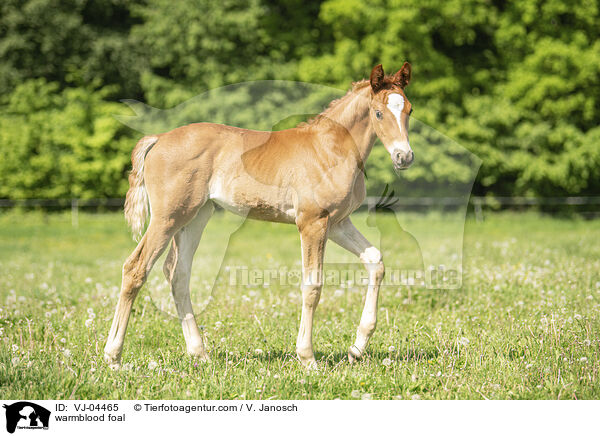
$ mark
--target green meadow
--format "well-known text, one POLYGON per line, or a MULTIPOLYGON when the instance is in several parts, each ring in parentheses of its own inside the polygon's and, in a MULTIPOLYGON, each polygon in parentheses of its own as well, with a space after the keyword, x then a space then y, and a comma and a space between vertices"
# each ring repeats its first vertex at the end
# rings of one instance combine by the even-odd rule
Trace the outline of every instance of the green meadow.
MULTIPOLYGON (((205 364, 188 357, 160 259, 135 303, 126 339, 121 370, 110 370, 103 362, 103 348, 119 293, 121 264, 135 247, 121 213, 79 214, 79 227, 73 228, 70 215, 12 211, 0 216, 0 397, 7 399, 540 399, 600 399, 600 244, 600 220, 562 219, 531 213, 487 213, 482 223, 468 216, 464 228, 462 288, 450 290, 430 289, 418 285, 388 284, 381 289, 377 329, 363 361, 351 365, 345 355, 354 338, 363 303, 365 287, 349 280, 325 285, 316 315, 314 344, 319 370, 308 372, 299 364, 294 351, 300 315, 301 292, 296 284, 278 280, 231 283, 231 271, 297 270, 300 265, 299 237, 294 226, 248 221, 242 224, 229 214, 217 213, 210 222, 193 264, 192 295, 211 361, 205 364)), ((447 247, 448 217, 443 214, 378 216, 376 227, 368 227, 366 213, 357 213, 353 221, 373 242, 380 241, 388 270, 415 261, 414 239, 398 234, 398 222, 426 236, 417 241, 423 247, 447 247)), ((336 245, 328 243, 326 271, 355 260, 336 245)))

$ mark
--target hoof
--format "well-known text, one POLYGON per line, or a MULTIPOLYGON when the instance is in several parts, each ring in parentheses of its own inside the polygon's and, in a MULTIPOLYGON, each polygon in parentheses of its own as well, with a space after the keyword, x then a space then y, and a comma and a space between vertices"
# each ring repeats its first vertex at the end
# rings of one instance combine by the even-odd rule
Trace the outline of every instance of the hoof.
POLYGON ((205 350, 189 350, 187 351, 191 358, 197 360, 201 362, 210 362, 211 360, 209 356, 206 352, 205 350))
POLYGON ((318 370, 318 366, 316 360, 313 356, 308 357, 304 357, 297 353, 297 356, 303 367, 308 370, 318 370))
POLYGON ((352 364, 356 362, 362 358, 362 354, 358 348, 353 345, 349 347, 348 354, 348 358, 350 363, 352 364))
POLYGON ((318 365, 315 359, 314 358, 311 360, 301 360, 302 366, 308 371, 318 371, 318 365))
POLYGON ((104 359, 105 363, 109 366, 110 369, 115 370, 119 370, 121 367, 120 356, 116 357, 113 356, 106 353, 104 355, 104 359))

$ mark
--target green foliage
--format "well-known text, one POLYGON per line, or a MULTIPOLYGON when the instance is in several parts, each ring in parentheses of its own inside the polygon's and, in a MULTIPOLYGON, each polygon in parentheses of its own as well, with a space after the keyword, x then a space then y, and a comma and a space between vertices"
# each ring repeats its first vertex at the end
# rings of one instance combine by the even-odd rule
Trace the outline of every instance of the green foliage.
MULTIPOLYGON (((120 107, 110 102, 118 98, 139 99, 159 109, 172 108, 209 89, 233 83, 263 79, 299 80, 347 89, 351 82, 368 76, 373 65, 380 63, 392 74, 406 59, 413 64, 413 82, 406 91, 414 109, 411 140, 416 156, 415 165, 399 177, 393 173, 388 155, 377 144, 368 163, 370 195, 380 194, 385 184, 392 184, 398 193, 418 195, 441 194, 439 187, 466 183, 482 160, 474 191, 481 195, 594 195, 600 191, 600 150, 598 146, 600 110, 600 16, 598 0, 534 0, 522 1, 446 0, 304 1, 298 0, 195 0, 184 2, 161 0, 6 0, 0 3, 0 150, 3 156, 0 197, 123 195, 129 154, 137 135, 108 120, 120 107), (105 151, 93 154, 94 147, 105 151)), ((257 103, 254 94, 242 98, 235 118, 250 123, 260 115, 270 122, 277 114, 277 93, 268 96, 269 103, 257 103)), ((178 117, 170 116, 169 122, 213 121, 212 116, 226 120, 232 119, 210 103, 200 111, 197 102, 178 117)), ((254 126, 265 128, 262 117, 254 126)), ((289 126, 291 119, 277 127, 289 126)))
POLYGON ((152 67, 141 77, 149 104, 159 106, 172 106, 205 90, 233 83, 262 79, 293 79, 295 66, 299 59, 315 51, 321 31, 314 21, 319 12, 318 3, 296 0, 276 1, 254 0, 196 0, 185 2, 173 2, 169 0, 149 0, 144 6, 134 9, 144 22, 132 28, 132 38, 143 47, 152 67))
MULTIPOLYGON (((568 6, 560 0, 492 3, 477 0, 433 2, 411 1, 350 2, 339 0, 328 0, 321 6, 321 19, 332 27, 335 40, 333 51, 321 55, 302 59, 298 75, 304 80, 326 81, 341 85, 366 74, 372 65, 381 62, 388 68, 399 67, 405 59, 413 63, 413 82, 407 90, 414 108, 414 117, 446 134, 483 160, 475 190, 478 194, 493 193, 503 195, 592 195, 600 190, 600 167, 597 125, 600 114, 600 50, 598 1, 570 2, 568 6)), ((449 164, 457 169, 453 176, 441 175, 438 182, 455 181, 461 175, 460 164, 426 145, 428 140, 418 136, 411 139, 417 160, 423 157, 430 163, 421 169, 423 187, 427 173, 442 174, 449 164)), ((399 181, 392 176, 385 153, 375 152, 370 163, 377 183, 370 185, 372 193, 380 192, 382 183, 394 183, 400 188, 413 178, 409 170, 399 181)), ((473 167, 465 164, 463 173, 473 167)))
POLYGON ((116 95, 139 96, 141 91, 138 81, 144 63, 137 47, 129 42, 128 31, 135 21, 131 16, 131 8, 140 0, 3 0, 0 5, 0 94, 4 94, 27 79, 44 77, 49 81, 57 81, 63 86, 83 86, 92 82, 102 85, 117 85, 113 90, 116 95))
POLYGON ((0 114, 0 143, 2 147, 2 158, 0 162, 0 198, 71 198, 116 197, 125 195, 127 184, 126 170, 132 146, 129 130, 112 116, 121 110, 121 105, 103 100, 111 89, 104 89, 95 91, 83 88, 70 88, 60 91, 57 83, 48 83, 43 79, 31 79, 16 87, 0 114))

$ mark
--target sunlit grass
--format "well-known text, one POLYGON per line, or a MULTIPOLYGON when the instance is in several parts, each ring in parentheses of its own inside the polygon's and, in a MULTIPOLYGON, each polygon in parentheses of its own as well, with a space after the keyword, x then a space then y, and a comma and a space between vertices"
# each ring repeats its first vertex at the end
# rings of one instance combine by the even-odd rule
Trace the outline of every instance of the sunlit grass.
MULTIPOLYGON (((230 286, 227 268, 243 265, 261 269, 298 268, 300 260, 298 236, 295 227, 250 221, 232 236, 218 283, 211 286, 230 232, 240 223, 228 215, 215 215, 194 263, 193 296, 212 361, 203 365, 186 356, 183 339, 159 262, 134 306, 123 355, 123 369, 114 372, 103 365, 102 352, 119 290, 121 264, 134 247, 121 214, 80 215, 80 227, 73 229, 69 215, 0 214, 0 398, 62 398, 353 399, 419 399, 600 398, 599 371, 600 225, 597 221, 561 220, 529 214, 488 215, 483 223, 466 221, 464 251, 464 284, 461 290, 446 291, 384 286, 380 299, 379 322, 364 362, 350 366, 345 353, 352 342, 362 308, 364 288, 351 284, 325 287, 316 317, 314 346, 321 370, 307 373, 295 358, 294 348, 300 314, 300 291, 292 285, 230 286)), ((414 226, 444 233, 444 216, 405 216, 414 226)), ((401 257, 407 249, 400 238, 397 244, 388 244, 387 258, 401 257)), ((331 244, 327 261, 353 259, 331 244)), ((377 229, 364 226, 364 215, 358 214, 356 224, 371 238, 377 238, 377 229)), ((381 221, 382 238, 395 228, 392 215, 381 221)))

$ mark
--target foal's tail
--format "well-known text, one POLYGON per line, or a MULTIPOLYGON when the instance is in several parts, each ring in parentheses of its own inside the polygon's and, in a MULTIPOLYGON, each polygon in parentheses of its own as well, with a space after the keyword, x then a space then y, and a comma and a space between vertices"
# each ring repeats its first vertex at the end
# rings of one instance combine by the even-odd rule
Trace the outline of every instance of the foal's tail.
POLYGON ((141 238, 147 218, 149 214, 149 200, 144 181, 144 164, 145 158, 149 150, 158 140, 158 136, 146 136, 139 140, 132 152, 132 170, 129 176, 129 181, 130 187, 126 195, 125 208, 125 216, 128 223, 132 230, 134 239, 137 241, 141 238))

